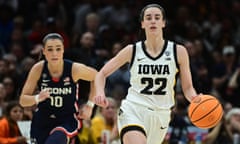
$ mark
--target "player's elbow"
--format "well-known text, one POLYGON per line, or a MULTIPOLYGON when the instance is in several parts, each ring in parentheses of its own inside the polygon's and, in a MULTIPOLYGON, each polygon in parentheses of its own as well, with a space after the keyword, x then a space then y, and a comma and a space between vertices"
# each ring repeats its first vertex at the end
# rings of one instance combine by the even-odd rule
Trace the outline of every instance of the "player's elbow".
POLYGON ((24 103, 22 96, 23 98, 22 94, 19 99, 19 103, 23 108, 25 106, 24 103))
POLYGON ((28 106, 25 101, 24 99, 24 95, 21 95, 19 99, 19 104, 23 107, 27 107, 28 106))

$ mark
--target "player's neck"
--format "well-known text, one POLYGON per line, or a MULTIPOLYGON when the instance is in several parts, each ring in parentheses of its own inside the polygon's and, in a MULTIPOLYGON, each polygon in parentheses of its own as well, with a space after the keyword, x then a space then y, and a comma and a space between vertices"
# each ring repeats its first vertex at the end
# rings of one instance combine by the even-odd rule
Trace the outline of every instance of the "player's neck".
POLYGON ((158 52, 162 51, 164 44, 164 39, 157 39, 159 40, 155 39, 149 39, 145 41, 145 46, 146 44, 147 51, 152 52, 153 54, 160 53, 158 52))
POLYGON ((60 63, 57 65, 48 65, 49 72, 51 76, 57 78, 61 76, 63 72, 63 68, 64 70, 63 66, 64 68, 63 63, 62 61, 61 63, 60 63))
POLYGON ((154 38, 152 39, 147 39, 145 42, 146 49, 147 53, 153 57, 156 57, 162 52, 164 44, 164 39, 158 38, 154 38))
POLYGON ((153 38, 149 38, 145 41, 145 45, 148 46, 146 47, 153 50, 156 49, 158 50, 163 48, 164 42, 164 41, 163 37, 151 37, 153 38))

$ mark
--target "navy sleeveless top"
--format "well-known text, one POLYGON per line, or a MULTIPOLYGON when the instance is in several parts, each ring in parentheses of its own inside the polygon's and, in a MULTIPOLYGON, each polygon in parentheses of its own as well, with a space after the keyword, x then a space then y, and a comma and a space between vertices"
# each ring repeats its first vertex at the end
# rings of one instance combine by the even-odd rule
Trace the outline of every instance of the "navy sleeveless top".
POLYGON ((47 66, 47 61, 44 62, 44 64, 42 72, 40 78, 38 82, 38 89, 40 90, 47 89, 50 93, 50 98, 46 99, 46 100, 39 103, 38 106, 37 110, 41 115, 49 117, 50 116, 59 117, 63 117, 67 115, 72 115, 77 112, 78 112, 78 103, 77 105, 78 97, 78 83, 73 82, 72 73, 72 66, 73 62, 69 60, 64 59, 64 69, 62 74, 60 78, 58 79, 51 77, 50 73, 47 66))

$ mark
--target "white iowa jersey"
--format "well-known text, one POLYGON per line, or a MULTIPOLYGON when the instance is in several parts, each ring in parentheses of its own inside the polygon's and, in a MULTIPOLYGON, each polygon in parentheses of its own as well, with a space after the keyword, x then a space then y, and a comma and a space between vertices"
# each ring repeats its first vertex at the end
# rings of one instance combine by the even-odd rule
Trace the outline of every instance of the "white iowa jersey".
POLYGON ((176 44, 170 41, 165 41, 165 43, 162 52, 156 57, 152 57, 146 52, 146 48, 144 42, 140 41, 139 40, 133 48, 132 60, 130 65, 130 69, 131 77, 130 82, 131 86, 128 91, 128 95, 126 99, 137 103, 142 104, 148 107, 156 109, 170 109, 175 103, 175 88, 177 76, 179 69, 177 62, 176 49, 176 44))

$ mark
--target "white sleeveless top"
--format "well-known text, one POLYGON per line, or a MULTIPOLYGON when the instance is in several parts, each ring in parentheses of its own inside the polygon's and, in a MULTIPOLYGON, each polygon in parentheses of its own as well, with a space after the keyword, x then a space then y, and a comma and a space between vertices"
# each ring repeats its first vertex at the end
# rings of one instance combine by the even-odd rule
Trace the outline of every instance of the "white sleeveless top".
POLYGON ((130 83, 131 85, 128 91, 128 94, 126 98, 127 100, 155 109, 170 109, 175 103, 175 87, 179 70, 179 67, 177 62, 176 49, 176 44, 170 41, 165 41, 165 43, 162 52, 156 57, 152 57, 146 52, 146 48, 144 42, 140 41, 133 46, 133 50, 132 59, 130 65, 130 75, 131 73, 130 83))

